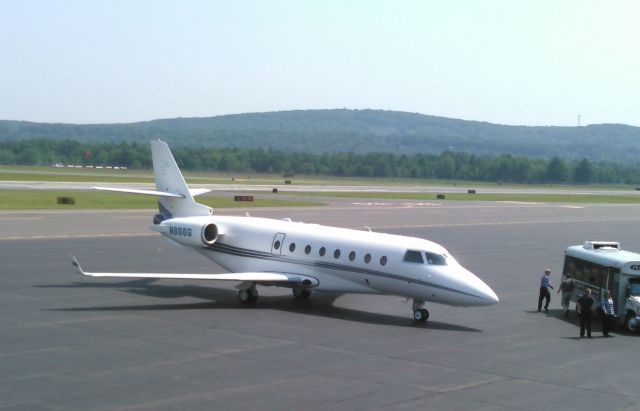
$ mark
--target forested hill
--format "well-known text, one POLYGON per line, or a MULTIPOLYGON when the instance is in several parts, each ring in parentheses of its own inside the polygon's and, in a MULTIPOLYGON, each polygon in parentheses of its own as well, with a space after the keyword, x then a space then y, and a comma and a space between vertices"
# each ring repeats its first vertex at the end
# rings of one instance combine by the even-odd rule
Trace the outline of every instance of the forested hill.
POLYGON ((578 127, 543 127, 509 126, 400 112, 375 110, 352 110, 341 109, 292 111, 230 115, 204 118, 177 118, 125 124, 107 124, 85 125, 38 123, 0 120, 0 141, 37 138, 58 139, 70 139, 93 143, 102 142, 136 142, 145 143, 154 138, 161 138, 175 146, 216 148, 223 147, 260 148, 294 152, 322 153, 327 152, 348 152, 439 153, 444 150, 461 151, 480 155, 508 153, 518 155, 549 158, 555 156, 570 159, 587 158, 592 161, 611 161, 637 164, 640 157, 640 128, 617 124, 607 124, 578 127))

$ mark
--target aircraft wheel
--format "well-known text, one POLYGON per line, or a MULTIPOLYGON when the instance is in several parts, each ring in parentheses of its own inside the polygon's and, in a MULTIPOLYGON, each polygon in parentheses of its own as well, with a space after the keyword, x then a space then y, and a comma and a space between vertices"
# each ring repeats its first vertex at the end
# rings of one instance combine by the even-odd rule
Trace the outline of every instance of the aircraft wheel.
POLYGON ((245 303, 249 302, 251 297, 251 293, 247 290, 239 290, 238 293, 238 297, 240 301, 240 302, 245 303))
POLYGON ((414 311, 414 319, 419 322, 424 322, 428 319, 429 315, 429 312, 425 309, 418 309, 414 311))
POLYGON ((421 311, 423 312, 424 320, 424 321, 428 320, 430 315, 428 310, 426 309, 422 309, 421 311))
POLYGON ((258 294, 257 289, 253 288, 253 289, 249 288, 251 289, 239 290, 238 293, 238 297, 241 303, 249 303, 254 301, 258 299, 258 294))
POLYGON ((295 298, 300 298, 302 299, 307 298, 309 297, 311 293, 309 290, 305 290, 300 288, 293 288, 292 290, 295 298))

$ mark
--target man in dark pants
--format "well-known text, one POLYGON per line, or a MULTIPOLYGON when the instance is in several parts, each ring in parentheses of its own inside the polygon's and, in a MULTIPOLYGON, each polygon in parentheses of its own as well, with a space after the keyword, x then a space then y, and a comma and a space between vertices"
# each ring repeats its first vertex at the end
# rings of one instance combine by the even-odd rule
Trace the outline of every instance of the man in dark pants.
POLYGON ((580 338, 584 337, 585 333, 585 325, 587 332, 587 337, 591 339, 591 321, 592 307, 595 302, 591 294, 591 289, 586 287, 585 292, 577 301, 577 302, 581 309, 579 317, 580 321, 580 338))
POLYGON ((608 337, 610 332, 613 328, 615 324, 615 310, 614 303, 612 299, 612 295, 610 290, 606 290, 604 296, 601 300, 602 322, 602 331, 604 337, 608 337))
POLYGON ((548 311, 548 307, 550 302, 550 295, 549 288, 553 289, 553 287, 550 283, 550 269, 546 269, 544 274, 541 278, 540 283, 539 297, 538 306, 538 312, 540 312, 542 307, 542 303, 543 299, 547 299, 544 307, 545 311, 548 311))

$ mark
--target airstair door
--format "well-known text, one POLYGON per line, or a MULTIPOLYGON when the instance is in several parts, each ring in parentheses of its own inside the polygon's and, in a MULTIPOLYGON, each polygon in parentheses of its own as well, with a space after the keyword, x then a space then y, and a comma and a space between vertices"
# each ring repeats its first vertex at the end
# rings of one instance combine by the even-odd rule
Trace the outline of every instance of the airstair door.
POLYGON ((272 242, 271 253, 275 255, 281 255, 282 249, 284 245, 284 241, 286 234, 284 233, 277 233, 274 237, 273 241, 272 242))

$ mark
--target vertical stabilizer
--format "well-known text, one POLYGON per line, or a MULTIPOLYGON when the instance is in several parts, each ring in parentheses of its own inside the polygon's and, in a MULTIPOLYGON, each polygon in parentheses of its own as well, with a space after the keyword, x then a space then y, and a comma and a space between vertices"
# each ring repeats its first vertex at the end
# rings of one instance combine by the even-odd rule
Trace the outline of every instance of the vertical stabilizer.
POLYGON ((181 197, 159 197, 158 201, 160 213, 169 214, 174 217, 204 216, 211 215, 213 211, 210 207, 200 204, 195 201, 171 152, 167 144, 161 140, 151 141, 152 157, 157 192, 164 192, 176 195, 181 197))

